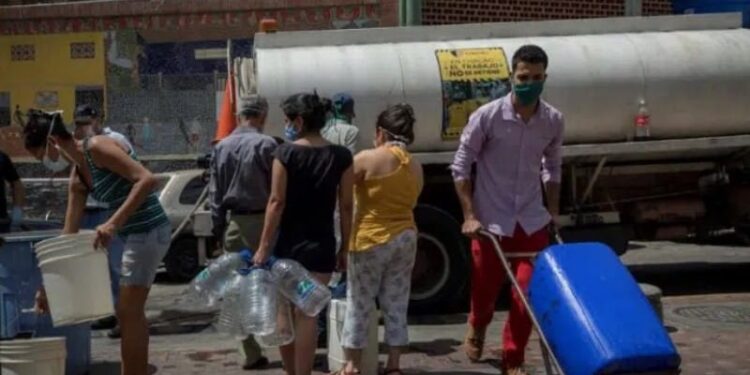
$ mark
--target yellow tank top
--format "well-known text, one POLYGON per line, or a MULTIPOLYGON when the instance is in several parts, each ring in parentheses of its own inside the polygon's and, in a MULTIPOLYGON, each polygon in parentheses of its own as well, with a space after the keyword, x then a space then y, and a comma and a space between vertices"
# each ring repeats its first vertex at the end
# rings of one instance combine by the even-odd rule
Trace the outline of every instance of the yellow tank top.
POLYGON ((366 251, 373 247, 387 242, 407 229, 416 229, 413 214, 413 210, 416 205, 419 194, 418 183, 410 168, 411 156, 407 151, 396 145, 388 148, 400 162, 399 167, 391 173, 367 179, 355 185, 356 214, 354 220, 354 234, 351 241, 350 251, 355 252, 366 251))

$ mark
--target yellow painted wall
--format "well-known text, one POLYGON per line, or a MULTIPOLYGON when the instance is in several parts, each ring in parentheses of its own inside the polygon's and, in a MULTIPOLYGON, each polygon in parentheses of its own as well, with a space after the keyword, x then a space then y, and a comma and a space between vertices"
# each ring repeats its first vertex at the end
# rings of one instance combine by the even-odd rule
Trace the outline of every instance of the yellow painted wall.
MULTIPOLYGON (((71 123, 75 104, 75 87, 92 86, 105 87, 105 62, 104 33, 77 33, 32 35, 0 36, 0 92, 11 92, 11 113, 18 104, 23 112, 32 107, 39 108, 35 101, 37 91, 58 91, 58 107, 63 110, 66 123, 71 123), (70 44, 75 42, 95 42, 95 59, 70 59, 70 44), (30 44, 35 45, 35 59, 31 61, 11 61, 11 45, 30 44)), ((55 108, 44 108, 50 110, 55 108)))

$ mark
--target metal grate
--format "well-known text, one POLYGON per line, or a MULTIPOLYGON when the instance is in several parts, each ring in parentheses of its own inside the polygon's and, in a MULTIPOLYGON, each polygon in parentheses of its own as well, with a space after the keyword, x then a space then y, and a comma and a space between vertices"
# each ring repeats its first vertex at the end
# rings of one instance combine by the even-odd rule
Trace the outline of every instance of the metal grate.
POLYGON ((92 42, 76 42, 70 44, 70 55, 71 59, 91 59, 95 58, 95 44, 92 42))
POLYGON ((32 44, 24 44, 20 45, 11 45, 11 61, 31 61, 35 60, 35 46, 32 44))

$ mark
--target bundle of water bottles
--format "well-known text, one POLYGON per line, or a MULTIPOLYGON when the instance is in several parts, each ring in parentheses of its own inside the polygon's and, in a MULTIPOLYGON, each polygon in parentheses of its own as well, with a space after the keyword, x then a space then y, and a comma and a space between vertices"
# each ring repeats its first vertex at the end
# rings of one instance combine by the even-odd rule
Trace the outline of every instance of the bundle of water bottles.
POLYGON ((254 335, 259 344, 265 347, 275 347, 284 345, 293 341, 295 336, 292 318, 292 304, 311 317, 317 316, 331 300, 331 294, 328 288, 311 276, 307 270, 296 261, 271 257, 262 267, 252 266, 252 253, 248 248, 238 253, 227 253, 216 259, 191 282, 189 289, 192 302, 207 308, 220 307, 218 330, 242 338, 250 334, 254 335))

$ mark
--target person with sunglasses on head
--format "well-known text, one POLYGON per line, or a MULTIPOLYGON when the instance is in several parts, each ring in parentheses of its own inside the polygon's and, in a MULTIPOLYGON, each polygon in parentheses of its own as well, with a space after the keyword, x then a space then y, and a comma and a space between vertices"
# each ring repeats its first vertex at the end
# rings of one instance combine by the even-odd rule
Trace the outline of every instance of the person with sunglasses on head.
MULTIPOLYGON (((464 344, 467 357, 474 362, 481 359, 487 327, 492 319, 496 300, 505 277, 501 263, 490 240, 479 236, 479 230, 485 230, 498 237, 504 252, 517 254, 511 261, 512 269, 522 289, 527 290, 533 270, 532 255, 548 246, 548 227, 555 224, 555 218, 559 213, 559 191, 560 187, 564 122, 562 113, 540 98, 547 76, 548 57, 543 49, 534 45, 520 46, 512 58, 512 92, 483 106, 472 114, 463 132, 451 169, 464 216, 463 233, 472 238, 471 309, 468 322, 469 327, 464 344), (546 208, 543 203, 542 180, 548 199, 546 208), (476 165, 476 179, 472 180, 472 166, 476 165)), ((502 364, 503 374, 524 375, 525 349, 531 333, 531 319, 514 289, 510 309, 503 333, 502 364)))
MULTIPOLYGON (((143 375, 148 373, 148 355, 149 333, 145 312, 145 304, 158 267, 170 244, 171 229, 167 216, 154 191, 157 181, 153 174, 139 162, 133 150, 128 150, 119 142, 107 136, 96 135, 80 141, 76 140, 63 123, 60 113, 48 113, 37 110, 30 110, 24 130, 24 144, 27 151, 53 172, 61 172, 71 166, 67 208, 63 233, 70 234, 79 232, 87 196, 91 194, 99 201, 107 203, 114 212, 106 221, 96 227, 95 247, 108 247, 116 235, 120 235, 124 241, 120 282, 120 294, 116 308, 122 336, 121 345, 122 375, 143 375)), ((46 296, 43 289, 37 294, 37 310, 48 311, 46 296)))
MULTIPOLYGON (((92 105, 85 104, 77 107, 74 113, 74 122, 75 126, 73 134, 78 141, 86 138, 101 135, 112 138, 122 145, 129 152, 134 151, 133 147, 126 137, 122 134, 112 130, 111 128, 102 126, 102 116, 92 105)), ((86 201, 81 227, 87 229, 94 229, 108 219, 114 211, 110 209, 108 204, 96 200, 90 193, 86 201)), ((112 238, 108 251, 108 261, 111 279, 111 289, 115 306, 119 297, 119 284, 123 245, 122 239, 117 235, 112 238)), ((108 336, 112 338, 120 337, 120 330, 115 316, 100 319, 92 324, 92 329, 110 329, 108 336)))

